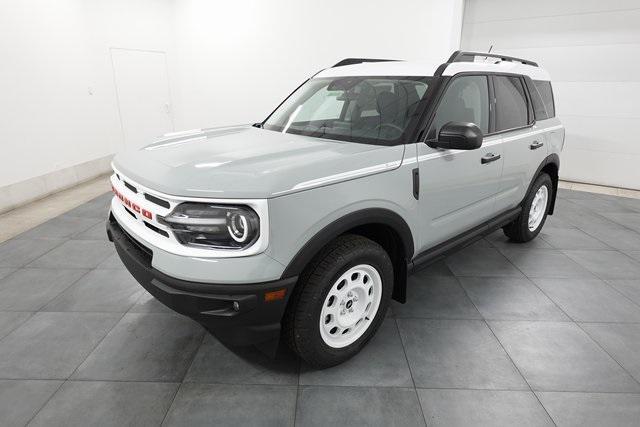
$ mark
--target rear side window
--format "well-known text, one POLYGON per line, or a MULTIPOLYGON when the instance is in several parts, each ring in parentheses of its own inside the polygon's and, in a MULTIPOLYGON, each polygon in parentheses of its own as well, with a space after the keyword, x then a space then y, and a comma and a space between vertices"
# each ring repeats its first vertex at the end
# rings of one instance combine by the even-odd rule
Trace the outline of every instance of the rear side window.
POLYGON ((441 127, 445 124, 451 121, 468 122, 474 123, 481 129, 483 133, 488 133, 489 111, 488 83, 486 76, 464 76, 455 78, 447 89, 438 107, 428 135, 428 139, 436 139, 441 127))
POLYGON ((494 76, 494 87, 496 102, 496 131, 500 131, 527 126, 529 122, 528 117, 528 106, 524 88, 521 79, 517 77, 505 76, 494 76))
POLYGON ((547 118, 555 117, 555 109, 552 89, 550 81, 533 81, 536 88, 542 99, 547 114, 547 118))

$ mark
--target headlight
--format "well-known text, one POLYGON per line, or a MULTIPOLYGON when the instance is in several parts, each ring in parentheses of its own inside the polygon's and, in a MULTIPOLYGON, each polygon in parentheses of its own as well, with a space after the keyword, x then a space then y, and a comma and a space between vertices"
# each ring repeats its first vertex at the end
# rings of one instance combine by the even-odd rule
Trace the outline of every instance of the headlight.
POLYGON ((169 227, 179 241, 186 246, 204 247, 220 249, 243 249, 252 245, 259 238, 259 217, 252 209, 246 206, 217 205, 202 203, 181 203, 170 214, 163 218, 158 217, 158 221, 169 227))

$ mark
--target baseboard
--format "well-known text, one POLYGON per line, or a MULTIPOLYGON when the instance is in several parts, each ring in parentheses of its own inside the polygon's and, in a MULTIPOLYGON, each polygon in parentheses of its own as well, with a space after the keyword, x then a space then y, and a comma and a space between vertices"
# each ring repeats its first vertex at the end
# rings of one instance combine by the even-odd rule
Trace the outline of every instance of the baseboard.
POLYGON ((109 155, 104 157, 93 160, 16 183, 5 186, 0 188, 0 214, 45 197, 52 194, 72 187, 89 180, 93 179, 110 171, 110 166, 113 155, 109 155))

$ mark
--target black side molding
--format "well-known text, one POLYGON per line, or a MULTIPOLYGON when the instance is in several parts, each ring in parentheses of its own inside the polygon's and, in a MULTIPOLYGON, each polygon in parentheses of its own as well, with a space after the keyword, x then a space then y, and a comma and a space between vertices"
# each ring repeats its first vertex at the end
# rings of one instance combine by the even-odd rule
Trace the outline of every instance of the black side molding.
POLYGON ((428 265, 476 241, 500 228, 514 220, 520 213, 522 208, 519 206, 506 212, 455 237, 437 245, 419 254, 409 263, 408 267, 409 275, 417 269, 428 265))
POLYGON ((415 199, 418 200, 419 198, 420 179, 419 174, 419 168, 416 168, 412 170, 413 190, 413 194, 415 199))

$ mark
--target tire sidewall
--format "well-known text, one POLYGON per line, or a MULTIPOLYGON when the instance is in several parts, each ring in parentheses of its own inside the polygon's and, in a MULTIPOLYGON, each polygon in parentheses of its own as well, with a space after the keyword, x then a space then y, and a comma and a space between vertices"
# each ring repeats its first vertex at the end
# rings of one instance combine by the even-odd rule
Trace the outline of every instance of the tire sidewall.
POLYGON ((374 334, 384 319, 393 288, 393 268, 389 258, 382 248, 374 246, 363 247, 345 257, 342 263, 335 263, 322 280, 322 290, 318 293, 318 297, 312 308, 308 321, 313 323, 307 327, 311 334, 308 338, 318 346, 321 352, 327 355, 329 359, 337 359, 344 360, 356 354, 368 341, 374 334), (334 283, 349 269, 360 264, 368 264, 376 269, 380 275, 382 282, 382 296, 375 316, 364 333, 356 341, 345 347, 335 348, 328 345, 323 339, 320 332, 320 319, 323 306, 328 295, 334 283))
POLYGON ((521 226, 528 240, 530 240, 537 236, 543 227, 546 221, 548 215, 549 205, 551 203, 553 196, 553 186, 551 178, 546 173, 539 176, 534 183, 523 207, 523 220, 521 226), (533 231, 529 230, 528 223, 531 207, 536 193, 542 186, 546 186, 548 192, 547 203, 545 209, 544 216, 537 228, 533 231))

